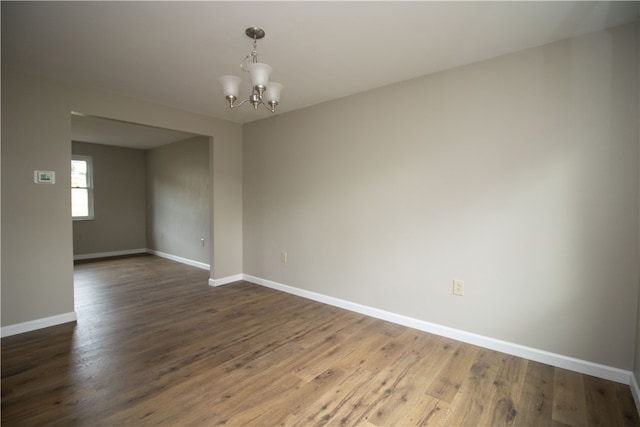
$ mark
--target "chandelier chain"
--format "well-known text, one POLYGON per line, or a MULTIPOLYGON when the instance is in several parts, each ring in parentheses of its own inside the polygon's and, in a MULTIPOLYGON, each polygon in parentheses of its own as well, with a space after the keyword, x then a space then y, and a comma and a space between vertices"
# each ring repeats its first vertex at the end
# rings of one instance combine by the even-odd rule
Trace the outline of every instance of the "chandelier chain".
POLYGON ((258 62, 257 44, 257 40, 254 35, 253 42, 253 49, 244 59, 240 66, 241 69, 246 72, 249 72, 248 67, 249 64, 258 62))

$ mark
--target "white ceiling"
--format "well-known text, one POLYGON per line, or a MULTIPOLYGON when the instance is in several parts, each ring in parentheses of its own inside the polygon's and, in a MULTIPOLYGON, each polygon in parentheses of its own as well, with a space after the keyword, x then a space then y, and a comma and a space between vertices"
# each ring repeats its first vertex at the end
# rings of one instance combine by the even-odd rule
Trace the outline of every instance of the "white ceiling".
POLYGON ((260 60, 273 66, 272 79, 284 83, 284 89, 279 112, 286 112, 427 74, 589 32, 638 20, 638 2, 354 2, 12 2, 2 1, 2 70, 43 75, 50 79, 108 90, 240 123, 244 123, 271 115, 266 110, 254 111, 248 106, 230 111, 220 91, 217 79, 222 74, 240 74, 239 64, 251 48, 251 40, 244 35, 245 27, 260 26, 266 31, 266 37, 257 43, 260 60))

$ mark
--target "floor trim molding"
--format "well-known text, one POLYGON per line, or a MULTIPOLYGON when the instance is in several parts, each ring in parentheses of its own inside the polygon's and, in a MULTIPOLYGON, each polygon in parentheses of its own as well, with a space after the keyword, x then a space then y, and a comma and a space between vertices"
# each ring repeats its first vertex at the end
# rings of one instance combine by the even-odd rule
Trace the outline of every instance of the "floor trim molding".
POLYGON ((243 280, 245 275, 241 274, 237 274, 237 275, 228 276, 223 278, 218 279, 214 279, 210 278, 208 282, 209 286, 215 287, 224 285, 243 280))
MULTIPOLYGON (((417 319, 325 295, 245 274, 243 279, 249 282, 352 311, 423 331, 520 357, 558 367, 624 384, 631 384, 633 374, 629 371, 538 349, 517 344, 417 319)), ((640 407, 636 399, 637 408, 640 407)))
POLYGON ((201 269, 210 270, 210 265, 202 262, 192 260, 178 256, 146 248, 141 248, 137 249, 123 250, 115 251, 94 253, 74 255, 73 260, 79 260, 96 259, 119 256, 122 256, 147 253, 178 262, 196 267, 201 269))
POLYGON ((146 249, 147 253, 178 262, 196 267, 202 269, 206 270, 210 270, 210 265, 202 262, 192 260, 174 255, 158 251, 151 249, 146 249))
POLYGON ((74 255, 72 259, 77 260, 96 259, 110 257, 130 255, 137 254, 142 254, 147 252, 147 248, 141 248, 137 249, 123 250, 116 251, 104 252, 74 255))
POLYGON ((77 321, 77 316, 75 312, 70 312, 20 323, 1 327, 0 329, 0 335, 2 338, 27 332, 58 325, 60 324, 77 321))

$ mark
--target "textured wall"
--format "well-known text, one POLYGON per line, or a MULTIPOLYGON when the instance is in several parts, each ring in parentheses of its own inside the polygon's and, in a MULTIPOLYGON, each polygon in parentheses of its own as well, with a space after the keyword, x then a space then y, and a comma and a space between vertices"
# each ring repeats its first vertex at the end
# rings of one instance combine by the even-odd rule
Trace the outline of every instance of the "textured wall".
POLYGON ((147 248, 207 264, 210 264, 210 196, 209 137, 196 137, 146 151, 147 225, 147 248), (202 238, 205 242, 204 246, 200 245, 202 238))

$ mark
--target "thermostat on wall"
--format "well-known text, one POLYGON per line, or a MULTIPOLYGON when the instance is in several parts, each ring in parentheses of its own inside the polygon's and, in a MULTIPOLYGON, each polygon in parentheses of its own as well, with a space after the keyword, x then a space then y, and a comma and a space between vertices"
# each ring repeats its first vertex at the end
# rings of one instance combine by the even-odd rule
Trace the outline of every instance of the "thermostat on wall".
POLYGON ((55 172, 51 171, 35 170, 34 173, 34 182, 40 184, 54 184, 55 182, 55 172))

